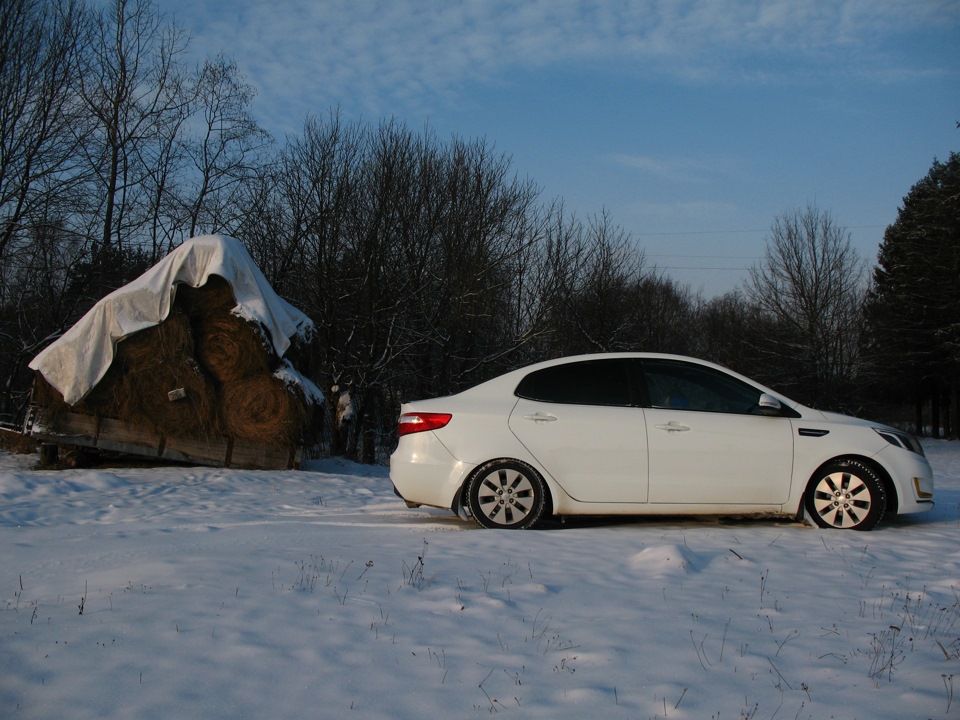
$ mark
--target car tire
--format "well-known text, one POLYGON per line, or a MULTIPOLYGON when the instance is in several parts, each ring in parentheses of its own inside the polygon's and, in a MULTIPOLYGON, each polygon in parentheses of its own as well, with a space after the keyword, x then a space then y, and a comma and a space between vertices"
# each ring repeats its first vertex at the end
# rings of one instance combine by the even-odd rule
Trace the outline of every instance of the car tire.
POLYGON ((547 505, 546 497, 547 492, 545 483, 539 473, 528 464, 514 460, 495 460, 483 464, 471 475, 466 488, 466 501, 468 509, 476 522, 484 528, 501 529, 527 529, 537 525, 547 505))
POLYGON ((886 495, 883 483, 875 471, 863 463, 853 460, 840 460, 823 465, 814 475, 808 484, 804 502, 808 514, 818 526, 823 528, 863 530, 873 529, 880 521, 886 510, 886 495))

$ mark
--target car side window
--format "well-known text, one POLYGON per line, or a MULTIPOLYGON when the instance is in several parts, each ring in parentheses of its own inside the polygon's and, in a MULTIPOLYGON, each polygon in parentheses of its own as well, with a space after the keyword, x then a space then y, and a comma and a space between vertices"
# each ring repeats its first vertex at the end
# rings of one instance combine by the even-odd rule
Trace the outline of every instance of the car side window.
POLYGON ((553 366, 532 372, 523 378, 514 393, 519 397, 544 402, 589 405, 612 406, 631 406, 631 396, 625 361, 618 359, 600 359, 567 363, 553 366))
POLYGON ((693 411, 746 414, 755 411, 760 394, 759 390, 735 378, 713 369, 675 361, 645 360, 643 363, 651 407, 693 411))

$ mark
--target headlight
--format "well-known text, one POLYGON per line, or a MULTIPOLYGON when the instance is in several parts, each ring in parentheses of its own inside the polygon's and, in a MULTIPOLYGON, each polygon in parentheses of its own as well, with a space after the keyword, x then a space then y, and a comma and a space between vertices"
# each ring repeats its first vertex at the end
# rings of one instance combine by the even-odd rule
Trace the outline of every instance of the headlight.
POLYGON ((917 438, 911 434, 887 428, 879 428, 875 427, 874 430, 876 432, 888 442, 893 445, 913 452, 918 454, 924 456, 923 448, 917 438))

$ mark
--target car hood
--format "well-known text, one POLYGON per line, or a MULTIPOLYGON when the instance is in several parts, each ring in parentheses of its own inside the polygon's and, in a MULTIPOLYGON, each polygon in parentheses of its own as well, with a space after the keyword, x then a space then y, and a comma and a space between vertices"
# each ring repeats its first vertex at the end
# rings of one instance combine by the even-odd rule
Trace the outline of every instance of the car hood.
POLYGON ((810 409, 810 414, 804 413, 804 416, 812 419, 818 416, 822 417, 827 423, 861 427, 894 429, 884 424, 847 415, 840 413, 810 409))

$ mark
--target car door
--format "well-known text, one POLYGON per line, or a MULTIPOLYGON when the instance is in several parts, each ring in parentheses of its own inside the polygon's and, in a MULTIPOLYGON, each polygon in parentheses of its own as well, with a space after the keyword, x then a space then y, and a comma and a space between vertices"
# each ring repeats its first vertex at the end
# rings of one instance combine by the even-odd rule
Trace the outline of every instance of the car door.
POLYGON ((510 429, 538 462, 572 498, 582 502, 643 503, 647 498, 647 438, 643 408, 633 406, 631 384, 624 359, 603 359, 567 363, 542 369, 527 376, 517 388, 518 401, 509 418, 510 429))
POLYGON ((734 505, 774 505, 786 502, 790 489, 793 461, 793 429, 789 417, 760 415, 757 406, 761 391, 721 371, 696 364, 670 360, 643 360, 643 368, 649 395, 646 416, 649 456, 649 499, 651 503, 734 505))

